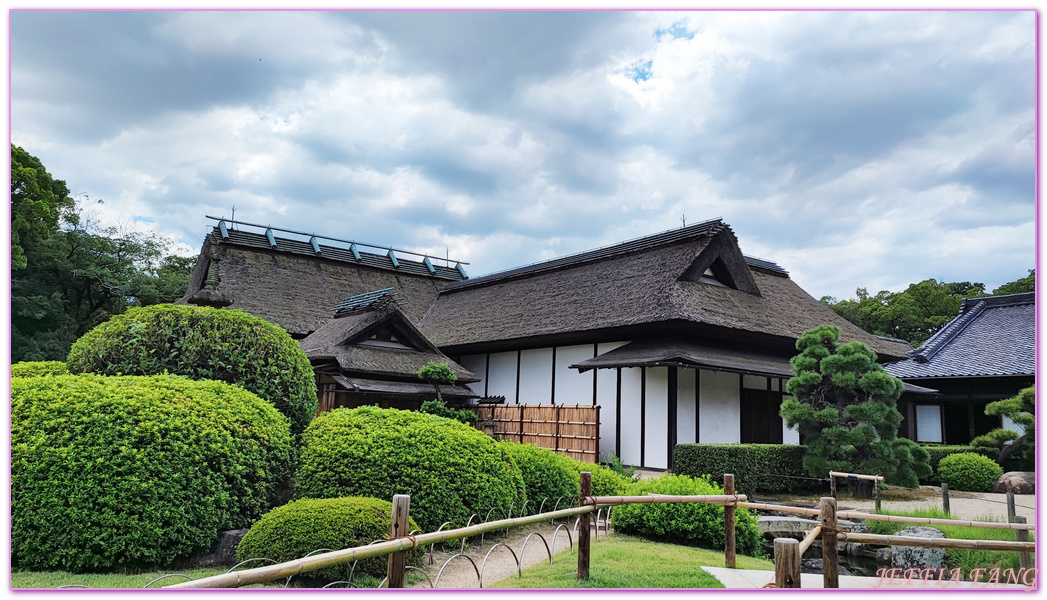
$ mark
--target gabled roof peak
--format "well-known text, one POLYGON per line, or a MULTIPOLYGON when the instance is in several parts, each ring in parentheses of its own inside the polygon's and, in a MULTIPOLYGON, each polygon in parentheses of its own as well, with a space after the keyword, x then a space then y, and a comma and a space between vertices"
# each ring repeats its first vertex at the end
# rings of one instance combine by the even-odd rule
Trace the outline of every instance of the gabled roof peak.
POLYGON ((360 311, 380 308, 390 303, 400 306, 404 301, 393 287, 388 287, 355 295, 344 299, 335 307, 334 314, 336 318, 350 315, 360 311))

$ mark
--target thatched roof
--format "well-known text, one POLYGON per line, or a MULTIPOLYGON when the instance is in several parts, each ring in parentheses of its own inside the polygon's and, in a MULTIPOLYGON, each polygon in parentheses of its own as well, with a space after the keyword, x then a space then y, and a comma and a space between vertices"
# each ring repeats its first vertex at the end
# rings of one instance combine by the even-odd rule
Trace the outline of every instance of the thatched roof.
POLYGON ((227 229, 228 237, 223 237, 217 226, 206 238, 184 302, 242 309, 281 326, 294 336, 301 337, 317 329, 331 318, 335 306, 349 296, 384 288, 394 288, 402 299, 401 308, 408 318, 416 322, 429 310, 440 288, 448 282, 464 279, 457 269, 433 265, 433 274, 424 263, 399 257, 395 268, 388 256, 358 251, 359 261, 349 249, 318 244, 322 254, 317 254, 309 242, 276 237, 274 249, 265 234, 227 229))
POLYGON ((887 365, 886 370, 896 377, 916 379, 929 378, 1022 376, 1034 375, 1036 354, 1035 337, 1035 293, 1029 293, 964 299, 959 315, 920 347, 910 352, 910 359, 887 365))
POLYGON ((640 325, 674 323, 695 324, 720 331, 728 338, 742 333, 775 338, 779 347, 820 324, 836 324, 843 340, 860 340, 884 357, 902 358, 910 347, 873 336, 835 314, 829 307, 813 298, 788 277, 788 273, 773 263, 743 257, 731 229, 719 219, 581 254, 447 285, 419 327, 439 347, 455 351, 506 340, 520 340, 575 332, 598 331, 640 325), (735 284, 737 289, 712 283, 702 276, 710 268, 720 280, 735 284))
POLYGON ((430 362, 446 363, 454 372, 460 383, 479 382, 478 377, 446 356, 421 334, 393 302, 374 309, 364 309, 347 316, 332 319, 298 343, 314 365, 335 361, 342 375, 352 375, 383 379, 394 379, 418 383, 417 371, 430 362), (387 340, 392 335, 392 341, 380 341, 383 331, 387 340))

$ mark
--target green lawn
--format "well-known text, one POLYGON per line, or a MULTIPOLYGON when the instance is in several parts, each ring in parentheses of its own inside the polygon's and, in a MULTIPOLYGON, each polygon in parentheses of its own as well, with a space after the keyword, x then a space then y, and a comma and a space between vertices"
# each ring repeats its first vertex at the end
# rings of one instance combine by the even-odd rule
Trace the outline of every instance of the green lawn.
MULTIPOLYGON (((959 568, 966 578, 974 568, 990 569, 998 567, 1002 569, 1019 569, 1019 553, 1000 551, 952 549, 946 549, 946 564, 951 568, 959 568)), ((938 525, 916 525, 936 528, 943 532, 947 538, 957 539, 1004 541, 1016 541, 1016 534, 1013 530, 977 528, 964 526, 938 525)), ((869 532, 884 535, 893 535, 910 524, 906 524, 867 520, 865 524, 869 532)), ((946 519, 956 518, 935 508, 907 512, 881 511, 879 514, 946 519)), ((972 520, 993 522, 1001 520, 992 516, 976 518, 972 520)), ((1030 541, 1035 541, 1034 533, 1030 532, 1030 541)), ((987 579, 989 574, 984 574, 981 579, 987 579)))
MULTIPOLYGON (((55 588, 65 585, 75 585, 98 589, 103 588, 141 588, 153 580, 166 574, 173 574, 177 571, 150 572, 133 574, 76 574, 58 571, 52 572, 16 571, 11 573, 11 589, 55 588)), ((159 588, 163 586, 225 573, 228 567, 183 570, 177 572, 188 576, 169 577, 156 582, 149 588, 159 588)), ((365 574, 356 574, 353 579, 353 583, 362 588, 378 587, 380 580, 365 574)), ((286 580, 282 579, 278 581, 248 586, 243 588, 282 588, 286 580)), ((406 576, 406 580, 409 584, 425 579, 422 575, 409 571, 406 576)), ((296 578, 290 583, 295 586, 296 578)), ((260 566, 256 564, 243 567, 260 566)))
MULTIPOLYGON (((703 566, 724 567, 724 554, 720 552, 678 545, 652 542, 641 539, 618 536, 612 538, 601 538, 591 544, 590 579, 581 582, 574 578, 577 566, 577 555, 565 552, 554 556, 554 564, 543 562, 523 571, 522 578, 511 577, 488 586, 494 588, 723 588, 719 581, 699 568, 703 566)), ((738 555, 736 561, 738 569, 774 570, 772 561, 738 555)))

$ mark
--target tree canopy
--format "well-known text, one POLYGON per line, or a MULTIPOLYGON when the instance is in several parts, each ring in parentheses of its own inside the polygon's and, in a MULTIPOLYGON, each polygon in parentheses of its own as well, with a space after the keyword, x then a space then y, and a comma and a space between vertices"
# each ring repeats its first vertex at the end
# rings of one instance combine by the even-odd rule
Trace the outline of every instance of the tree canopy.
POLYGON ((64 182, 53 178, 38 160, 19 147, 12 145, 12 242, 11 323, 12 361, 64 360, 74 340, 96 325, 132 306, 142 306, 174 301, 184 293, 195 259, 166 254, 168 240, 150 233, 141 233, 132 228, 102 227, 91 218, 90 209, 95 203, 85 196, 73 200, 64 182))
MULTIPOLYGON (((909 285, 903 292, 881 291, 871 296, 866 288, 857 288, 854 299, 842 300, 827 296, 821 298, 822 302, 828 305, 839 315, 872 334, 905 340, 918 347, 957 315, 963 299, 987 296, 984 284, 968 282, 940 282, 934 278, 909 285)), ((1034 271, 1030 270, 1028 276, 1005 284, 993 290, 993 296, 1034 290, 1034 271)))
POLYGON ((794 376, 787 383, 787 392, 793 396, 782 403, 781 414, 789 427, 797 427, 807 453, 803 460, 804 467, 812 477, 826 477, 830 471, 883 475, 888 483, 916 487, 920 478, 930 474, 927 451, 912 441, 896 436, 903 417, 895 406, 905 384, 887 373, 876 361, 876 354, 860 342, 838 343, 839 329, 831 325, 823 325, 804 333, 795 344, 800 353, 790 360, 794 376))
POLYGON ((1010 458, 1014 457, 1018 468, 1025 470, 1033 470, 1035 466, 1035 387, 1030 387, 1022 390, 1014 397, 993 402, 986 406, 985 414, 1006 417, 1023 429, 1023 434, 1007 429, 999 428, 972 440, 971 446, 992 449, 1000 451, 997 462, 1002 465, 1010 458))

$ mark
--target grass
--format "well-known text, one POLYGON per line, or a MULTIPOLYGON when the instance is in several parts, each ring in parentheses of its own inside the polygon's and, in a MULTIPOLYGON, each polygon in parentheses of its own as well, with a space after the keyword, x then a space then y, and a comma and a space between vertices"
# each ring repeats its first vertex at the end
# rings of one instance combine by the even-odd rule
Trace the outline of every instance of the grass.
MULTIPOLYGON (((561 553, 554 558, 554 564, 543 562, 523 571, 522 578, 511 577, 488 586, 495 588, 720 588, 724 587, 718 580, 698 567, 703 566, 724 567, 724 553, 703 549, 617 536, 613 538, 602 538, 591 545, 590 578, 584 581, 574 579, 577 566, 576 554, 561 553)), ((737 569, 773 570, 773 563, 769 560, 737 555, 737 569)))
MULTIPOLYGON (((1002 569, 1019 569, 1019 555, 1015 552, 955 549, 946 549, 945 561, 949 568, 960 568, 965 577, 969 577, 970 571, 975 568, 992 569, 998 567, 1002 569)), ((940 525, 922 525, 936 528, 943 532, 947 538, 957 539, 1004 541, 1016 541, 1015 532, 1011 530, 978 528, 962 526, 940 525)), ((912 525, 868 520, 864 523, 871 534, 892 535, 904 528, 912 525)), ((956 518, 935 508, 904 512, 887 511, 881 510, 879 514, 946 519, 956 518)), ((976 518, 972 520, 997 522, 1000 520, 992 516, 976 518)), ((1030 541, 1034 541, 1034 535, 1030 531, 1030 541)), ((982 575, 982 579, 988 579, 988 573, 982 575)))
MULTIPOLYGON (((65 585, 75 585, 98 589, 104 588, 139 589, 157 578, 176 571, 160 571, 129 574, 76 574, 58 571, 49 572, 29 571, 13 571, 11 575, 11 589, 55 588, 65 585)), ((163 586, 225 573, 228 567, 183 570, 177 572, 188 576, 188 578, 179 576, 166 578, 153 584, 150 588, 159 588, 163 586)), ((356 574, 353 579, 353 583, 362 588, 371 588, 379 586, 380 580, 365 574, 356 574)), ((281 579, 270 583, 242 586, 246 588, 282 588, 286 579, 281 579)), ((423 580, 424 576, 409 570, 405 577, 408 584, 423 580)), ((293 578, 292 587, 296 584, 293 578)))

